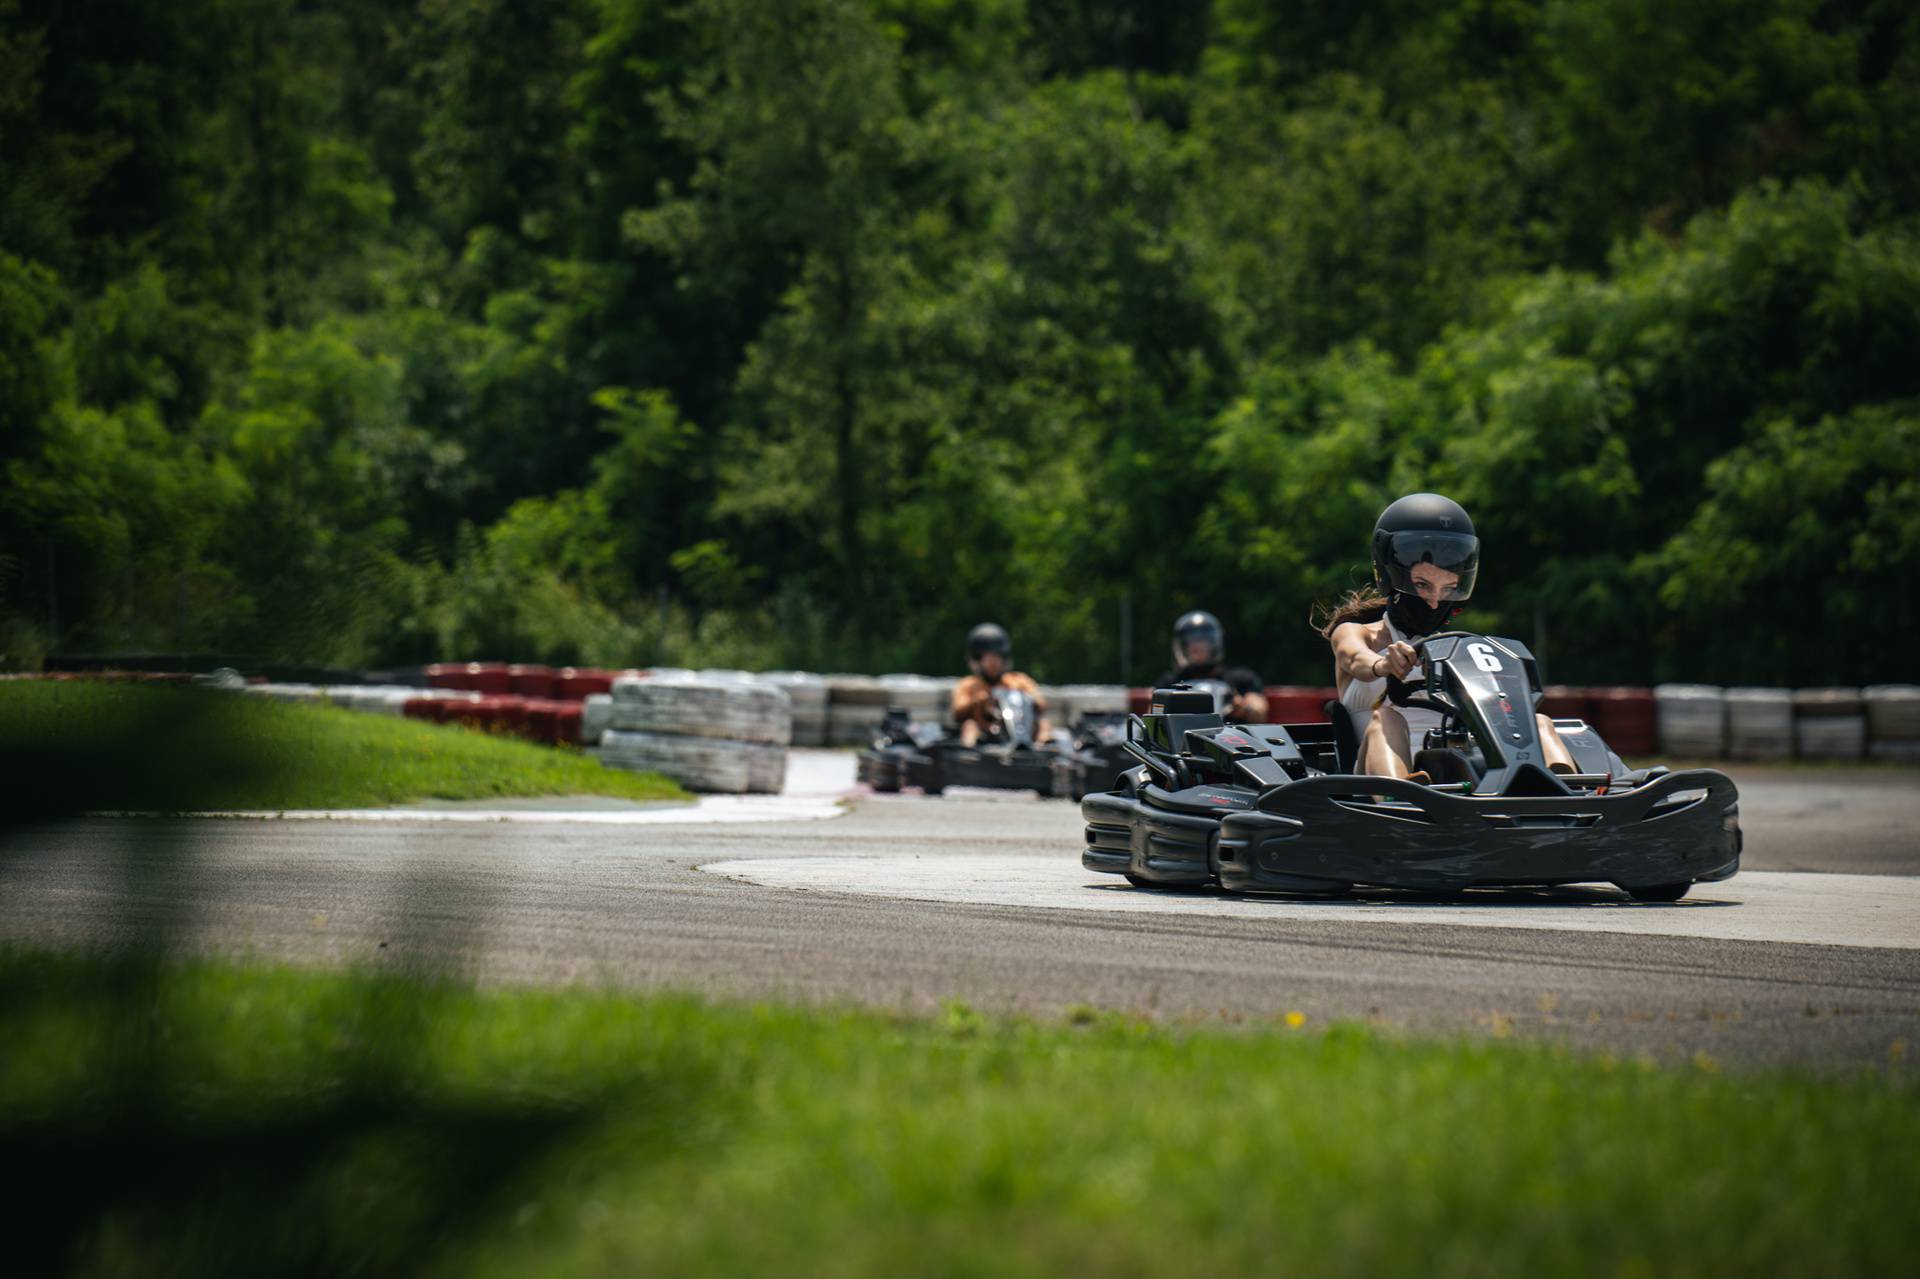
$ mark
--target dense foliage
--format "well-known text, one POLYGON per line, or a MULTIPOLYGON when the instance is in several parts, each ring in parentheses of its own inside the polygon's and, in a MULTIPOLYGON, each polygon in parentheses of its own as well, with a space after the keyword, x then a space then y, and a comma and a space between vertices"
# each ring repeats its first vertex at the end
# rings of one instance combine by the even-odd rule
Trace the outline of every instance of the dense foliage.
POLYGON ((1225 617, 1235 653, 1276 679, 1319 680, 1326 660, 1306 614, 1359 579, 1372 515, 1398 491, 1434 486, 1469 504, 1489 548, 1470 624, 1535 641, 1555 678, 1816 682, 1914 677, 1920 662, 1883 641, 1912 631, 1920 533, 1920 10, 1893 0, 1379 0, 1336 6, 1155 0, 561 0, 530 6, 487 0, 0 0, 0 662, 31 666, 52 650, 202 648, 352 665, 487 653, 556 660, 949 669, 963 628, 990 615, 1014 629, 1022 663, 1053 679, 1151 676, 1177 610, 1205 605, 1225 617))

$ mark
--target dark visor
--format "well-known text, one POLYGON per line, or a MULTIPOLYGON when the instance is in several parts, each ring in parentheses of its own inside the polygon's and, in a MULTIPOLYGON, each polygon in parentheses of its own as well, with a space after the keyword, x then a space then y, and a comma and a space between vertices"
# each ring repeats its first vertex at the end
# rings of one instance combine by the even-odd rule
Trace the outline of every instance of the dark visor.
POLYGON ((1480 542, 1477 537, 1463 534, 1423 531, 1407 531, 1391 535, 1388 569, 1394 590, 1417 593, 1418 587, 1413 569, 1424 563, 1458 576, 1457 580, 1442 588, 1439 598, 1461 602, 1471 597, 1477 575, 1480 542))

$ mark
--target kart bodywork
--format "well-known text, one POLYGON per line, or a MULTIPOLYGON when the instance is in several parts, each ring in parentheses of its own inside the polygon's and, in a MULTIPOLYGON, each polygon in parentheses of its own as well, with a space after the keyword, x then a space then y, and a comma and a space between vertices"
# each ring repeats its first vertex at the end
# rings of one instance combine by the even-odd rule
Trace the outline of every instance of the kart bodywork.
POLYGON ((936 796, 950 785, 1036 791, 1043 796, 1053 794, 1054 763, 1059 751, 1053 744, 1034 740, 1040 714, 1031 697, 1020 689, 996 688, 993 727, 973 746, 966 745, 959 736, 935 725, 913 722, 904 711, 890 708, 872 747, 859 755, 857 778, 881 793, 915 787, 936 796))
POLYGON ((1717 770, 1630 770, 1582 720, 1553 720, 1579 771, 1569 775, 1547 770, 1534 713, 1541 693, 1532 657, 1518 641, 1453 632, 1422 640, 1423 683, 1389 686, 1395 703, 1438 710, 1444 718, 1413 762, 1435 779, 1431 785, 1354 773, 1357 745, 1345 710, 1332 703, 1330 724, 1245 726, 1224 723, 1204 692, 1177 687, 1155 691, 1149 714, 1131 720, 1128 747, 1136 762, 1119 787, 1083 799, 1087 869, 1122 874, 1138 885, 1336 895, 1362 884, 1448 893, 1476 886, 1608 882, 1643 900, 1677 900, 1695 882, 1724 880, 1738 871, 1741 844, 1735 785, 1717 770))

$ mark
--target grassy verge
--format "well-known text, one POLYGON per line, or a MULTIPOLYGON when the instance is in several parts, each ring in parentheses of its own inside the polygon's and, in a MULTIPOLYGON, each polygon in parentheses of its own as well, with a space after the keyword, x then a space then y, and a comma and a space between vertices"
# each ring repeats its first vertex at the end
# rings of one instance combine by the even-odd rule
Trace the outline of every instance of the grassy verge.
POLYGON ((1898 1273, 1909 1261, 1911 1205, 1920 1200, 1920 1099, 1899 1073, 1839 1081, 1668 1070, 1509 1044, 1396 1043, 1353 1028, 1174 1029, 1090 1016, 1056 1024, 985 1020, 958 1007, 933 1020, 577 992, 498 992, 225 964, 152 967, 0 951, 0 1157, 33 1175, 14 1205, 31 1272, 67 1266, 97 1274, 422 1273, 501 1276, 760 1272, 790 1275, 1539 1274, 1898 1273))
POLYGON ((651 800, 687 798, 684 791, 663 777, 605 768, 590 756, 469 730, 318 706, 294 705, 188 688, 70 682, 0 682, 0 787, 11 811, 278 809, 376 806, 417 800, 584 794, 651 800))

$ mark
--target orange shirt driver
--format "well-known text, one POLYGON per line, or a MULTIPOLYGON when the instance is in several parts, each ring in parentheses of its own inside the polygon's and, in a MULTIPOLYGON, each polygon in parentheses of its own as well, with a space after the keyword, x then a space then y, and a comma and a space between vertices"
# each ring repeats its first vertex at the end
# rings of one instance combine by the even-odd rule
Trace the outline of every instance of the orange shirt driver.
POLYGON ((1037 685, 1029 676, 1010 669, 1011 641, 1006 631, 994 623, 982 623, 971 630, 967 638, 968 663, 972 673, 959 681, 953 691, 950 710, 964 745, 973 746, 997 725, 993 691, 998 687, 1020 690, 1031 697, 1039 716, 1034 740, 1044 742, 1051 734, 1045 718, 1046 707, 1037 685))

